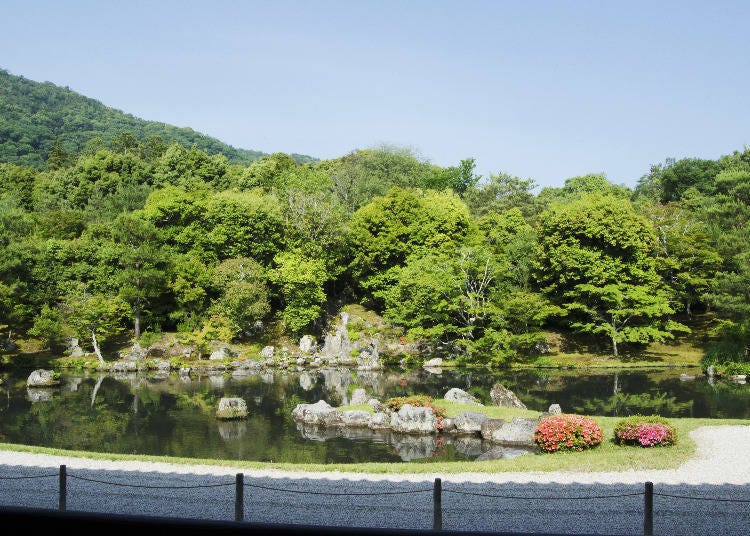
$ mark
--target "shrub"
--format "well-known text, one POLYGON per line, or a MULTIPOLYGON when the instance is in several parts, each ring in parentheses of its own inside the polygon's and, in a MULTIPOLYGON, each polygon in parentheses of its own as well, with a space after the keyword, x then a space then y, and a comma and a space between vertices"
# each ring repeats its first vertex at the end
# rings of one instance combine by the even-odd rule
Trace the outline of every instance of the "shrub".
POLYGON ((438 418, 439 423, 442 423, 442 418, 446 417, 446 410, 441 406, 434 403, 433 398, 427 395, 411 395, 413 396, 399 397, 394 397, 387 400, 386 405, 394 411, 398 411, 403 405, 408 404, 415 407, 428 407, 432 408, 433 412, 438 418))
POLYGON ((603 434, 601 426, 591 418, 579 415, 565 414, 547 416, 541 420, 534 433, 534 442, 545 452, 570 451, 582 451, 599 445, 603 439, 603 434))
POLYGON ((676 444, 677 434, 675 428, 667 419, 657 416, 644 416, 636 415, 620 420, 617 424, 614 431, 616 442, 621 445, 634 445, 643 447, 664 446, 670 446, 676 444))

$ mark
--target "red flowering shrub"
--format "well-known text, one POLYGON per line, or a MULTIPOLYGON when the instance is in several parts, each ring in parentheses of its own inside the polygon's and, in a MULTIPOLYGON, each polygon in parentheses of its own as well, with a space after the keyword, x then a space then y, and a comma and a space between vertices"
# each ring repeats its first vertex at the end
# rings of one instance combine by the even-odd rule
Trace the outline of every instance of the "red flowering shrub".
POLYGON ((415 407, 429 407, 433 409, 433 413, 438 417, 438 424, 439 428, 442 427, 442 420, 446 415, 446 411, 444 407, 437 405, 433 402, 433 398, 427 395, 411 395, 413 396, 399 397, 394 397, 387 400, 386 405, 394 411, 398 411, 405 403, 415 407))
POLYGON ((670 424, 668 420, 658 416, 648 416, 648 417, 636 415, 620 420, 617 424, 614 432, 616 442, 622 445, 632 445, 644 447, 663 446, 670 446, 676 444, 677 434, 675 428, 670 424))
POLYGON ((541 420, 534 433, 534 441, 545 452, 568 451, 580 451, 599 445, 603 439, 602 427, 594 420, 588 417, 569 414, 550 415, 541 420))

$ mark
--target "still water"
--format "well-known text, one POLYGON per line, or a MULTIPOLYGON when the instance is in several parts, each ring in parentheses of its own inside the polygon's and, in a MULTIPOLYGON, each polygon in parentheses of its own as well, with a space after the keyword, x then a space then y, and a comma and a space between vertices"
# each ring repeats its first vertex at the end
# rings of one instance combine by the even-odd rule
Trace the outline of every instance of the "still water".
POLYGON ((305 463, 399 462, 408 460, 441 461, 474 459, 487 449, 479 438, 415 437, 366 430, 337 432, 299 427, 291 418, 291 410, 299 403, 312 403, 322 399, 333 405, 347 404, 354 388, 363 387, 369 395, 383 401, 394 396, 425 394, 440 398, 452 387, 459 387, 490 406, 489 390, 496 381, 513 390, 529 409, 545 411, 552 402, 560 404, 564 412, 603 415, 658 414, 670 417, 750 418, 750 386, 724 381, 710 381, 697 370, 681 369, 593 374, 583 374, 579 371, 506 371, 495 373, 444 369, 439 375, 422 370, 406 371, 399 369, 374 372, 338 368, 304 372, 266 371, 253 373, 195 374, 185 376, 149 373, 111 374, 63 372, 61 387, 40 390, 28 389, 25 382, 31 370, 0 371, 0 441, 78 450, 217 459, 305 463), (249 418, 239 421, 216 421, 215 413, 220 397, 242 397, 248 404, 249 418), (695 379, 680 378, 680 373, 694 375, 695 379))

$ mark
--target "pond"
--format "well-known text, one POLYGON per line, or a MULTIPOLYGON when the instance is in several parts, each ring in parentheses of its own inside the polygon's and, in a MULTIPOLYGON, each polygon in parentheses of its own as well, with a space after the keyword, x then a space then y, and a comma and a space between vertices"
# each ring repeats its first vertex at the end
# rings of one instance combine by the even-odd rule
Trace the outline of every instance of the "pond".
POLYGON ((450 387, 459 387, 490 406, 489 390, 496 381, 513 391, 531 410, 545 411, 552 402, 560 404, 564 412, 603 415, 658 414, 671 417, 750 418, 750 386, 726 381, 710 381, 697 370, 685 369, 592 373, 578 371, 552 370, 485 372, 445 369, 438 374, 422 370, 359 371, 343 368, 298 372, 266 370, 254 373, 194 374, 185 377, 177 374, 135 373, 111 374, 63 372, 61 387, 41 390, 28 389, 25 382, 31 370, 7 370, 0 373, 0 442, 16 443, 76 450, 199 458, 304 463, 337 463, 471 460, 487 449, 479 438, 454 438, 446 436, 409 436, 367 430, 334 433, 301 427, 290 416, 297 403, 313 403, 322 399, 333 405, 347 404, 353 390, 358 387, 382 401, 394 396, 425 394, 440 398, 450 387), (241 397, 248 403, 249 418, 239 421, 217 421, 215 413, 220 397, 241 397))

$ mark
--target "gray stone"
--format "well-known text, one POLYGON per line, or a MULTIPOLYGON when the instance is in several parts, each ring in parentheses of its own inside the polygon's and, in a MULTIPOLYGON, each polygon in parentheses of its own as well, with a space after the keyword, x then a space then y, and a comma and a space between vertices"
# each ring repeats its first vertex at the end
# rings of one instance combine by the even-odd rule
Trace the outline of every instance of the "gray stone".
POLYGON ((371 370, 378 370, 382 369, 382 365, 379 359, 379 356, 376 344, 371 344, 361 350, 357 358, 357 366, 358 370, 370 371, 371 370))
POLYGON ((423 363, 423 368, 437 368, 442 367, 443 362, 442 358, 433 358, 423 363))
POLYGON ((482 438, 486 440, 490 440, 491 436, 495 431, 500 429, 506 421, 504 419, 488 418, 482 423, 480 431, 482 438))
POLYGON ((218 408, 216 412, 216 418, 221 419, 234 419, 245 418, 248 414, 247 405, 243 398, 229 397, 222 397, 219 402, 218 408))
POLYGON ((179 375, 182 376, 189 376, 189 375, 191 372, 191 368, 189 367, 181 367, 179 370, 179 375))
POLYGON ((369 427, 371 418, 371 414, 368 412, 360 410, 349 410, 340 412, 342 415, 341 420, 343 425, 349 427, 369 427))
POLYGON ((429 434, 437 432, 437 418, 432 409, 428 407, 415 407, 405 403, 398 411, 391 414, 391 428, 394 432, 407 433, 429 434))
POLYGON ((560 405, 558 404, 551 404, 548 409, 548 414, 551 415, 558 415, 562 414, 562 410, 560 405))
POLYGON ((680 381, 689 381, 697 379, 695 375, 690 375, 683 373, 681 373, 679 377, 680 381))
POLYGON ((475 405, 482 405, 476 398, 465 391, 461 389, 455 387, 448 390, 444 396, 445 400, 450 401, 456 402, 464 404, 475 405))
POLYGON ((52 370, 38 369, 31 372, 27 379, 27 387, 50 387, 57 386, 61 383, 52 370))
POLYGON ((320 400, 313 404, 298 404, 292 411, 292 416, 295 420, 310 424, 325 425, 329 423, 334 423, 341 420, 340 414, 341 412, 331 407, 325 400, 320 400), (328 417, 332 414, 339 414, 339 416, 328 417))
POLYGON ((371 417, 368 425, 370 429, 377 430, 385 430, 390 429, 390 418, 386 413, 382 412, 375 412, 371 417))
POLYGON ((220 360, 229 359, 233 356, 231 350, 227 347, 221 346, 223 347, 219 347, 212 351, 209 357, 210 360, 220 360))
POLYGON ((387 413, 389 412, 389 408, 384 404, 375 398, 368 399, 368 404, 372 407, 374 412, 378 412, 387 413))
POLYGON ((505 446, 535 447, 534 437, 534 433, 538 424, 538 419, 515 417, 509 422, 505 422, 500 428, 493 431, 488 439, 493 442, 505 446))
POLYGON ((487 416, 481 413, 475 412, 462 412, 454 418, 454 423, 456 428, 456 432, 460 434, 480 434, 481 432, 482 423, 487 420, 487 416))
POLYGON ((460 436, 455 438, 453 444, 456 450, 463 455, 473 459, 481 455, 482 453, 482 441, 479 437, 469 436, 460 436))
POLYGON ((493 405, 503 407, 514 407, 523 409, 527 408, 514 393, 497 382, 492 388, 490 392, 490 396, 492 400, 493 405))
POLYGON ((438 448, 437 441, 435 436, 412 436, 404 434, 392 435, 391 443, 399 456, 404 461, 408 461, 427 458, 433 455, 438 448))
POLYGON ((117 361, 112 364, 112 370, 116 372, 122 372, 137 371, 137 363, 134 361, 117 361))
POLYGON ((120 354, 121 358, 127 360, 136 361, 141 360, 145 358, 147 353, 140 345, 138 342, 135 342, 130 349, 120 354))
POLYGON ((368 403, 369 398, 366 393, 365 389, 361 388, 356 388, 352 393, 350 401, 350 405, 357 405, 364 404, 368 403))
POLYGON ((267 359, 265 360, 272 359, 274 356, 274 347, 272 346, 266 346, 260 351, 260 357, 263 359, 267 359))
POLYGON ((442 429, 443 433, 450 433, 452 434, 457 433, 457 429, 454 418, 443 418, 442 423, 442 429))
POLYGON ((315 338, 310 335, 305 335, 300 339, 299 344, 299 348, 301 353, 305 354, 309 354, 313 353, 316 349, 316 343, 315 338))
POLYGON ((743 374, 739 374, 741 375, 734 375, 729 378, 732 381, 739 384, 745 384, 746 382, 747 376, 743 374))

